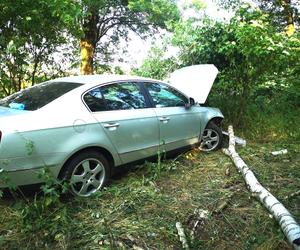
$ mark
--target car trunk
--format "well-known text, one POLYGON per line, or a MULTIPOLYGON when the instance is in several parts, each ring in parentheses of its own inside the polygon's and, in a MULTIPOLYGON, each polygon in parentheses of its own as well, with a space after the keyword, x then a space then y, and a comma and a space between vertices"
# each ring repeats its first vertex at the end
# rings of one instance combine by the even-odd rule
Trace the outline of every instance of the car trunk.
POLYGON ((4 117, 18 115, 23 114, 25 114, 23 113, 27 111, 14 109, 3 107, 0 106, 0 119, 4 117))
POLYGON ((25 113, 27 113, 27 111, 20 110, 3 107, 0 106, 0 147, 1 145, 1 141, 3 138, 5 129, 13 127, 14 126, 13 122, 14 123, 12 118, 15 116, 21 115, 25 113))

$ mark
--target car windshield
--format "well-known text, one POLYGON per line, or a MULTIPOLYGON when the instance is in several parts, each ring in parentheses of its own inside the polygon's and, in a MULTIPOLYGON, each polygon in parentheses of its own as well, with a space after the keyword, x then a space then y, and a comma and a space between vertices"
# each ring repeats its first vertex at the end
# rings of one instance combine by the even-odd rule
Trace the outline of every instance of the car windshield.
POLYGON ((49 81, 49 82, 42 83, 16 93, 1 100, 0 101, 0 106, 3 106, 9 108, 22 110, 33 111, 38 109, 46 105, 61 96, 74 89, 78 87, 83 84, 78 83, 62 82, 53 82, 49 81))

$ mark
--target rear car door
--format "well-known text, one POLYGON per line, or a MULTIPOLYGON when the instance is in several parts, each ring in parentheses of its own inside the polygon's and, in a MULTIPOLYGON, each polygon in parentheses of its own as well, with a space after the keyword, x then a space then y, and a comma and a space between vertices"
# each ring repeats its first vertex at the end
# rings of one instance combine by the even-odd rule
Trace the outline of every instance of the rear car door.
POLYGON ((185 104, 188 102, 188 98, 183 94, 170 86, 159 82, 145 82, 144 86, 151 99, 153 107, 158 119, 160 135, 160 144, 164 145, 164 149, 168 151, 189 145, 197 143, 199 139, 200 131, 200 121, 201 115, 198 108, 194 106, 190 108, 185 108, 185 104))
POLYGON ((123 163, 125 163, 141 159, 153 155, 157 154, 159 142, 159 129, 156 114, 153 108, 149 107, 149 102, 143 93, 139 83, 129 82, 117 82, 95 88, 86 93, 83 98, 93 115, 97 120, 111 141, 119 155, 123 163))

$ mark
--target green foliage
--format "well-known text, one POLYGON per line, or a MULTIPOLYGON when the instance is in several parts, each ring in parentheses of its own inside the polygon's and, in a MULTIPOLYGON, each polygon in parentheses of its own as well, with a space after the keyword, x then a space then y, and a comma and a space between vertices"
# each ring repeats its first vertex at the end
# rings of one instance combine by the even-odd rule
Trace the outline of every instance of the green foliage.
POLYGON ((82 13, 81 28, 82 34, 81 39, 89 44, 93 48, 92 56, 94 60, 89 61, 91 68, 97 66, 96 62, 100 62, 100 64, 106 64, 112 60, 116 54, 122 54, 122 51, 119 46, 121 41, 129 41, 130 37, 129 34, 133 32, 143 38, 147 37, 160 28, 165 29, 170 29, 172 23, 179 20, 179 12, 175 0, 153 0, 149 1, 139 0, 100 0, 86 0, 80 2, 82 13))
MULTIPOLYGON (((6 183, 6 182, 7 176, 6 178, 5 171, 2 169, 0 169, 0 182, 2 183, 6 183)), ((3 196, 3 192, 0 188, 0 200, 3 196)))
POLYGON ((152 47, 152 48, 148 56, 144 61, 141 67, 133 69, 131 73, 141 76, 146 77, 163 80, 164 79, 178 67, 176 60, 174 57, 169 57, 163 58, 165 52, 167 48, 166 45, 162 47, 152 47))
POLYGON ((299 96, 296 90, 299 80, 295 79, 295 71, 298 71, 300 42, 297 36, 289 38, 284 33, 277 33, 275 28, 269 24, 267 16, 258 10, 254 10, 245 4, 228 23, 218 22, 209 19, 197 24, 189 21, 177 25, 174 40, 174 44, 180 47, 180 58, 183 65, 187 65, 211 63, 216 65, 220 72, 217 81, 214 86, 209 99, 211 105, 220 107, 230 122, 234 122, 237 125, 246 125, 252 117, 248 111, 259 108, 258 102, 263 98, 265 107, 275 103, 274 112, 280 104, 277 93, 281 91, 282 95, 289 93, 289 96, 294 95, 290 100, 290 105, 296 105, 299 101, 299 96), (261 95, 263 92, 268 94, 261 95))
MULTIPOLYGON (((257 85, 266 79, 264 77, 275 74, 282 74, 286 68, 287 63, 294 62, 298 55, 295 49, 297 45, 292 47, 289 40, 285 35, 274 32, 274 29, 267 22, 264 15, 247 7, 241 9, 232 20, 228 24, 205 19, 203 23, 196 26, 189 21, 178 25, 175 34, 174 43, 181 48, 181 53, 180 58, 185 66, 200 63, 214 63, 223 74, 221 75, 222 81, 233 82, 229 87, 231 90, 234 85, 234 91, 238 91, 241 93, 248 90, 251 85, 257 85), (222 72, 226 70, 226 75, 222 72)), ((246 97, 250 93, 246 92, 246 97)))
MULTIPOLYGON (((179 11, 174 0, 155 0, 151 1, 133 0, 128 1, 120 0, 93 0, 75 1, 57 0, 53 1, 39 0, 33 2, 26 0, 22 1, 0 0, 1 15, 0 20, 0 98, 41 81, 47 80, 54 77, 67 75, 68 65, 71 61, 70 67, 78 67, 80 61, 78 57, 78 39, 86 39, 95 50, 93 54, 96 72, 103 72, 102 66, 112 62, 122 55, 124 51, 120 49, 120 41, 126 41, 130 39, 129 32, 134 32, 143 38, 160 28, 170 29, 172 23, 179 19, 179 11)), ((110 71, 120 73, 119 69, 110 71)))
POLYGON ((34 234, 38 237, 45 237, 45 240, 52 243, 58 241, 67 241, 70 233, 69 227, 71 218, 69 217, 68 212, 64 204, 61 200, 61 194, 66 193, 68 189, 68 185, 60 181, 53 177, 49 169, 45 168, 40 172, 39 177, 44 184, 42 185, 41 189, 43 192, 41 196, 36 195, 33 200, 28 202, 22 209, 21 216, 21 222, 22 232, 26 234, 34 234))
POLYGON ((34 142, 30 140, 26 140, 25 145, 26 150, 28 155, 32 155, 33 154, 34 146, 34 142))
POLYGON ((287 26, 289 22, 293 23, 296 27, 299 27, 300 20, 299 11, 300 11, 299 6, 300 3, 299 0, 257 0, 255 1, 259 7, 263 12, 268 14, 268 18, 270 22, 273 26, 275 26, 278 31, 285 31, 287 26))
MULTIPOLYGON (((157 153, 157 162, 147 162, 145 165, 147 166, 148 170, 147 176, 143 178, 143 183, 151 182, 156 180, 161 176, 162 172, 167 170, 168 168, 168 166, 162 162, 162 158, 165 157, 165 151, 162 151, 161 153, 160 149, 157 153)), ((164 145, 164 141, 161 145, 161 146, 164 145)))
MULTIPOLYGON (((149 1, 141 0, 128 0, 128 6, 129 10, 133 11, 136 15, 143 14, 145 15, 146 25, 153 25, 162 28, 168 28, 168 24, 175 21, 179 20, 179 11, 176 5, 176 0, 153 0, 149 1)), ((139 28, 145 28, 145 23, 139 28)), ((142 24, 142 19, 140 19, 139 23, 142 24)))
POLYGON ((236 10, 240 7, 243 2, 243 0, 213 0, 217 5, 224 9, 229 10, 236 10))
MULTIPOLYGON (((17 190, 17 187, 13 181, 9 178, 8 173, 9 172, 4 169, 0 169, 0 183, 2 183, 2 185, 7 186, 10 191, 13 192, 17 190)), ((1 160, 1 162, 3 166, 7 166, 10 162, 12 160, 8 159, 10 160, 1 160)), ((0 198, 2 198, 3 194, 2 190, 0 190, 0 198)))
POLYGON ((60 46, 66 42, 66 31, 77 33, 75 23, 76 17, 80 14, 76 2, 61 0, 50 1, 42 0, 33 1, 25 0, 19 1, 5 0, 0 0, 0 7, 1 11, 0 22, 0 30, 1 34, 0 43, 0 84, 1 90, 6 96, 21 89, 21 87, 33 85, 37 81, 39 81, 38 77, 42 75, 45 79, 49 73, 44 71, 47 65, 51 75, 60 72, 60 66, 54 64, 53 53, 57 51, 57 47, 60 46))
MULTIPOLYGON (((18 213, 18 222, 20 233, 27 235, 31 235, 35 242, 35 247, 38 248, 44 247, 43 242, 39 242, 38 238, 44 238, 50 245, 57 244, 63 247, 68 239, 70 230, 69 229, 71 219, 63 201, 62 200, 61 195, 66 193, 69 189, 68 184, 54 178, 48 168, 44 168, 39 174, 39 177, 44 184, 41 186, 42 194, 36 194, 33 199, 27 199, 20 188, 11 185, 6 171, 0 171, 0 181, 6 183, 9 187, 10 192, 14 199, 18 200, 14 207, 16 213, 18 213), (20 194, 23 200, 19 200, 18 195, 20 194)), ((0 199, 4 193, 0 190, 0 199)), ((3 238, 0 238, 0 245, 2 245, 3 238)))
POLYGON ((122 75, 126 74, 124 72, 121 68, 122 67, 117 66, 113 67, 107 64, 96 64, 95 71, 94 69, 96 75, 97 74, 106 74, 104 73, 111 74, 117 74, 122 75))

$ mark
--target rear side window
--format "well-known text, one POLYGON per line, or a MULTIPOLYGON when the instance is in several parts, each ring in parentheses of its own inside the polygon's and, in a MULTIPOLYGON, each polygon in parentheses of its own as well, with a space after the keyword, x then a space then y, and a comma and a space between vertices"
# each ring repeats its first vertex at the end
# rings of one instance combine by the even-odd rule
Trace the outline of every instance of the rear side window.
POLYGON ((0 106, 25 110, 32 111, 39 109, 56 99, 70 91, 82 85, 82 84, 78 83, 64 82, 45 82, 24 90, 18 92, 1 100, 0 101, 0 106))
POLYGON ((104 98, 106 102, 107 110, 118 110, 135 109, 146 108, 146 103, 143 95, 140 91, 139 87, 135 84, 133 83, 122 83, 120 84, 114 84, 101 87, 101 90, 103 94, 104 98))
POLYGON ((138 85, 134 83, 116 83, 94 89, 88 92, 83 98, 85 102, 89 108, 92 112, 106 111, 113 110, 118 110, 139 109, 147 107, 145 99, 138 85))

